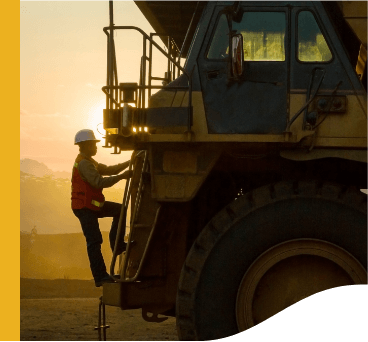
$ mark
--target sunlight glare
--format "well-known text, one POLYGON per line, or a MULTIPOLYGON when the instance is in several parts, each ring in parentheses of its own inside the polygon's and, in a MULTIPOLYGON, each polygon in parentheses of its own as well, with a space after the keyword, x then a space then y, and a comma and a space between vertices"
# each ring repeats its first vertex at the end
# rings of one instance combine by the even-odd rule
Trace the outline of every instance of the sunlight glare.
POLYGON ((88 128, 93 130, 95 132, 96 136, 97 139, 101 139, 106 131, 103 128, 103 111, 106 107, 106 100, 102 100, 98 102, 89 110, 88 115, 87 122, 88 128))

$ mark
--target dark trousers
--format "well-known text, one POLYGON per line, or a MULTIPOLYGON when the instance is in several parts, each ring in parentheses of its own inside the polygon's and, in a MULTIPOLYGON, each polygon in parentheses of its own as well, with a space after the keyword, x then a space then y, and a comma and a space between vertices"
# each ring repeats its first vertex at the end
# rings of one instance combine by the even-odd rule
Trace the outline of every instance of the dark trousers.
MULTIPOLYGON (((106 201, 100 211, 95 211, 87 208, 79 209, 73 209, 75 216, 79 219, 87 244, 87 251, 90 263, 90 267, 95 281, 99 281, 108 275, 101 251, 101 246, 103 239, 99 227, 98 218, 113 217, 113 219, 109 236, 111 250, 113 251, 114 249, 118 226, 119 219, 122 205, 118 203, 106 201)), ((124 226, 119 243, 119 254, 125 250, 125 244, 123 240, 125 233, 125 226, 124 226)))

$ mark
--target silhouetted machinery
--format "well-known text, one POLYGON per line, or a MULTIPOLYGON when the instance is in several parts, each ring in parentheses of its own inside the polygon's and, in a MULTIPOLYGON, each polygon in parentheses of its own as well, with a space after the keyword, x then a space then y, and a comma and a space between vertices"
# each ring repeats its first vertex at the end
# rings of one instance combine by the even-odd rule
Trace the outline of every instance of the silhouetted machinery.
POLYGON ((108 81, 103 90, 106 95, 103 126, 106 130, 106 147, 113 147, 115 152, 133 150, 131 166, 135 174, 126 185, 120 227, 126 226, 127 209, 131 210, 127 252, 124 257, 112 256, 111 275, 118 266, 120 279, 103 287, 103 300, 106 305, 118 306, 124 310, 141 308, 146 321, 160 322, 167 316, 176 316, 179 338, 183 340, 205 340, 222 338, 250 328, 296 302, 319 291, 343 285, 367 283, 367 196, 359 190, 367 188, 367 51, 367 2, 261 2, 176 2, 138 1, 137 5, 157 33, 149 35, 134 26, 114 26, 113 7, 110 1, 110 26, 104 28, 108 41, 108 81), (141 33, 144 46, 138 83, 118 83, 114 36, 116 30, 135 30, 141 33), (167 70, 164 77, 152 76, 154 49, 167 56, 167 70), (167 46, 164 50, 157 42, 158 37, 167 46))

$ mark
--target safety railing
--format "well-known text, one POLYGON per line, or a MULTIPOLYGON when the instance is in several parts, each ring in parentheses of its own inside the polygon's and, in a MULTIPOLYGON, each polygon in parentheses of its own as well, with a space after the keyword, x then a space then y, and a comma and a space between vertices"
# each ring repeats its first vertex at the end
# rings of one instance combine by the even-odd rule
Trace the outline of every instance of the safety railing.
MULTIPOLYGON (((152 43, 150 40, 149 45, 149 56, 147 60, 149 64, 148 79, 148 86, 152 86, 152 81, 162 81, 164 86, 169 83, 173 80, 180 76, 180 69, 168 59, 167 62, 167 70, 164 77, 156 77, 152 76, 153 62, 153 55, 152 43)), ((180 67, 181 55, 180 50, 176 44, 172 37, 165 34, 155 33, 150 33, 150 38, 152 39, 156 36, 160 37, 161 39, 166 38, 167 40, 168 55, 173 57, 177 62, 180 67)), ((149 87, 148 92, 148 99, 151 95, 151 90, 149 87)))
POLYGON ((169 36, 168 52, 165 52, 153 39, 154 36, 163 36, 160 34, 152 34, 149 37, 144 31, 137 27, 133 26, 117 26, 111 25, 103 29, 108 39, 108 51, 107 84, 102 89, 106 96, 106 109, 116 109, 121 108, 122 103, 120 94, 121 86, 118 82, 116 58, 115 49, 115 45, 112 32, 115 30, 134 30, 140 32, 143 38, 143 54, 141 58, 140 78, 138 88, 138 96, 135 104, 137 108, 145 108, 146 104, 146 91, 148 96, 147 99, 151 96, 151 90, 156 89, 163 89, 166 85, 168 81, 171 81, 171 75, 182 74, 186 76, 188 82, 186 86, 170 86, 170 90, 183 90, 188 91, 188 131, 191 130, 192 86, 192 82, 191 75, 180 64, 180 54, 175 58, 176 51, 180 51, 169 36), (152 76, 152 67, 153 61, 152 54, 153 46, 168 59, 167 77, 161 78, 152 76), (159 80, 163 81, 164 85, 152 85, 153 80, 159 80), (149 49, 147 57, 147 40, 149 43, 149 49), (148 63, 148 78, 147 75, 147 61, 148 63), (147 78, 148 84, 145 83, 147 78))

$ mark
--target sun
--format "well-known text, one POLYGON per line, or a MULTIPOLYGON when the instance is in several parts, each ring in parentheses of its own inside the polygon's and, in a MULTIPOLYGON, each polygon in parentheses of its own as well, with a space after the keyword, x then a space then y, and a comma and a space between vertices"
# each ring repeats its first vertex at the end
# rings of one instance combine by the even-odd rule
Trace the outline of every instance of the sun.
POLYGON ((98 102, 89 110, 87 120, 88 128, 93 130, 96 134, 96 138, 100 139, 105 135, 105 131, 103 128, 103 111, 106 107, 106 100, 102 100, 98 102))
MULTIPOLYGON (((88 129, 92 129, 95 133, 97 139, 102 140, 102 137, 105 137, 106 132, 104 128, 103 127, 103 110, 106 109, 106 101, 107 100, 103 99, 93 104, 95 105, 92 105, 88 112, 86 122, 88 126, 87 127, 88 129)), ((135 103, 130 103, 129 106, 134 107, 136 107, 135 103)))

